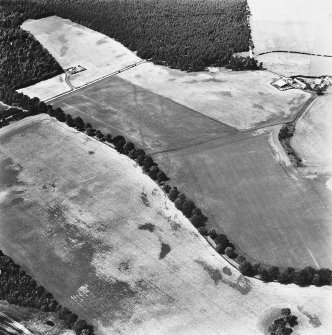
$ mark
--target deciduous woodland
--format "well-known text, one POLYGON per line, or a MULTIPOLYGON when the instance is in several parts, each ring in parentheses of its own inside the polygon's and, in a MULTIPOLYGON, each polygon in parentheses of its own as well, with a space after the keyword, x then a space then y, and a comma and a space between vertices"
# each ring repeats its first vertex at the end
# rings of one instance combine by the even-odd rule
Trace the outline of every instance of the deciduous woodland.
POLYGON ((159 0, 131 0, 127 1, 107 0, 98 1, 94 0, 84 0, 80 1, 74 0, 37 0, 38 3, 44 4, 57 15, 66 18, 100 32, 119 41, 131 50, 136 51, 141 58, 150 59, 157 64, 163 64, 173 68, 190 71, 202 70, 208 66, 223 66, 229 63, 232 53, 248 51, 250 39, 250 29, 247 18, 249 13, 246 0, 159 0))

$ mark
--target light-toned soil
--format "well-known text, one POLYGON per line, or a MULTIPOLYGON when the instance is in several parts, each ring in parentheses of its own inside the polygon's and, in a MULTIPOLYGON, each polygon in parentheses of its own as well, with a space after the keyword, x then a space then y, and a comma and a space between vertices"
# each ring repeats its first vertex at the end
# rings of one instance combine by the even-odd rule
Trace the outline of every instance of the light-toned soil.
POLYGON ((317 287, 300 288, 293 285, 266 284, 241 276, 218 255, 164 196, 158 186, 142 173, 140 168, 125 156, 119 155, 116 151, 45 116, 36 116, 1 129, 0 134, 2 171, 6 176, 0 188, 6 194, 1 204, 0 237, 2 248, 30 272, 63 303, 96 325, 96 334, 137 334, 141 335, 170 334, 189 335, 237 334, 242 335, 261 334, 273 309, 289 306, 299 318, 298 332, 304 335, 328 334, 332 326, 332 287, 317 287), (320 321, 322 326, 314 327, 307 315, 315 315, 320 321), (168 253, 160 253, 166 247, 168 253))
POLYGON ((332 43, 329 35, 332 28, 332 3, 328 0, 320 0, 315 4, 309 0, 294 0, 290 1, 286 0, 248 0, 251 13, 251 17, 250 21, 252 32, 252 36, 256 54, 263 52, 276 50, 281 51, 285 50, 290 51, 315 53, 332 55, 332 43))
POLYGON ((18 92, 21 92, 31 97, 37 97, 41 100, 47 100, 57 95, 65 92, 70 91, 70 87, 67 84, 65 80, 65 73, 60 75, 56 76, 47 80, 42 81, 26 88, 18 90, 18 92))
MULTIPOLYGON (((316 54, 332 55, 332 40, 330 37, 330 31, 332 31, 332 2, 329 0, 319 0, 316 4, 309 0, 294 0, 290 1, 286 0, 248 0, 249 7, 252 15, 250 19, 255 56, 263 52, 274 51, 289 51, 304 52, 316 54)), ((310 75, 321 75, 330 74, 332 68, 331 59, 326 59, 323 57, 302 57, 290 54, 283 55, 269 55, 257 57, 259 60, 264 62, 265 67, 274 71, 287 74, 293 65, 300 57, 300 66, 296 65, 296 70, 307 71, 295 74, 310 75), (309 62, 310 66, 306 66, 309 62)))
POLYGON ((74 66, 82 65, 87 70, 71 76, 70 80, 73 86, 77 87, 92 81, 105 75, 142 60, 120 43, 102 34, 70 21, 54 16, 49 17, 37 20, 28 20, 22 24, 22 28, 32 33, 37 40, 46 48, 64 69, 74 66))
POLYGON ((280 74, 286 76, 306 75, 311 76, 332 75, 332 58, 327 58, 316 56, 312 56, 299 54, 283 53, 271 53, 255 57, 260 61, 258 62, 263 62, 263 66, 269 70, 280 74))
POLYGON ((298 121, 296 125, 296 131, 291 143, 296 151, 303 160, 306 167, 305 170, 310 175, 320 178, 325 182, 328 189, 331 189, 332 165, 332 116, 331 112, 332 106, 332 88, 330 87, 325 94, 317 99, 311 107, 298 121))

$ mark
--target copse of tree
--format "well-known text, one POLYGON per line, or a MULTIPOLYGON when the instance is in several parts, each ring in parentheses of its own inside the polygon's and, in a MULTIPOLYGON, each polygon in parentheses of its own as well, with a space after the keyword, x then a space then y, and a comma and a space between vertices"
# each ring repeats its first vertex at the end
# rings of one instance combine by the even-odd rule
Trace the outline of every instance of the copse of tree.
POLYGON ((275 320, 273 322, 269 327, 268 329, 269 335, 287 335, 292 334, 293 330, 292 328, 296 326, 298 324, 297 319, 297 317, 291 314, 291 310, 288 308, 282 308, 281 313, 282 317, 275 320))

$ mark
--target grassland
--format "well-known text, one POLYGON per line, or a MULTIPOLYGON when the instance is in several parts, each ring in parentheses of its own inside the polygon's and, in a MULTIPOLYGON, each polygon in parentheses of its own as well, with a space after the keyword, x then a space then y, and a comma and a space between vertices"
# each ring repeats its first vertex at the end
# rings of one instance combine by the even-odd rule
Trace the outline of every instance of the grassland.
POLYGON ((286 51, 305 52, 315 54, 332 55, 332 46, 331 39, 329 35, 332 28, 332 3, 328 0, 320 0, 315 7, 310 0, 296 0, 292 1, 282 0, 248 0, 251 13, 250 24, 252 32, 252 37, 255 48, 254 51, 259 61, 263 61, 265 66, 269 69, 285 75, 289 74, 290 66, 295 60, 300 58, 300 64, 309 64, 306 68, 295 66, 296 70, 303 70, 295 75, 320 75, 331 74, 332 64, 331 58, 315 57, 311 57, 288 54, 274 54, 263 56, 257 56, 261 53, 272 51, 286 51))
POLYGON ((299 318, 300 324, 296 331, 304 335, 326 334, 332 326, 331 302, 332 287, 316 287, 300 288, 293 285, 264 284, 254 279, 244 278, 216 254, 160 190, 132 161, 107 146, 45 116, 27 118, 0 130, 1 151, 0 155, 1 173, 0 187, 2 195, 0 217, 0 241, 3 249, 51 291, 59 301, 95 324, 97 335, 122 334, 180 334, 235 334, 244 335, 257 334, 266 330, 269 321, 281 307, 290 307, 299 318), (161 252, 164 245, 168 245, 167 254, 161 252))

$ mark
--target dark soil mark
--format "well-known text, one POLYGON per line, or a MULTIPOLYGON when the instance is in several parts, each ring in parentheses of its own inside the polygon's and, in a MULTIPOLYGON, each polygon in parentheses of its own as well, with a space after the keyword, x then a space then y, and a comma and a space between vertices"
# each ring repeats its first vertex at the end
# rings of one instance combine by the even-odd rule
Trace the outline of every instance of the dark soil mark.
POLYGON ((150 232, 154 232, 155 226, 154 224, 150 223, 144 223, 146 224, 139 225, 139 228, 137 229, 142 230, 146 230, 150 232))
POLYGON ((144 205, 146 205, 148 207, 150 206, 149 203, 147 196, 147 194, 143 192, 142 192, 140 197, 144 205))
POLYGON ((22 184, 18 179, 18 177, 20 173, 23 169, 21 165, 17 164, 15 164, 13 160, 10 158, 8 158, 0 162, 0 187, 2 186, 11 187, 13 186, 22 184))
POLYGON ((224 273, 229 276, 233 275, 232 274, 232 273, 231 269, 226 266, 223 268, 223 273, 224 273))
POLYGON ((315 328, 317 328, 321 326, 322 324, 318 316, 314 314, 312 314, 308 312, 304 311, 302 307, 298 307, 298 310, 302 312, 309 320, 309 323, 315 328))
POLYGON ((259 109, 263 111, 265 110, 263 106, 259 104, 255 103, 251 106, 253 106, 253 108, 255 108, 259 109))
POLYGON ((162 243, 161 248, 160 254, 159 255, 159 259, 161 259, 165 258, 167 254, 171 251, 171 249, 169 245, 165 243, 162 243))
POLYGON ((130 270, 130 261, 124 261, 120 263, 119 268, 118 266, 119 271, 124 272, 130 270))
POLYGON ((243 295, 247 295, 251 290, 250 280, 247 278, 241 275, 237 278, 237 279, 236 283, 230 282, 226 282, 226 284, 240 292, 243 295))
POLYGON ((88 151, 89 156, 90 155, 92 155, 96 152, 92 151, 88 151))
POLYGON ((14 198, 11 202, 11 206, 14 206, 19 204, 25 201, 24 200, 24 199, 20 197, 18 198, 14 198))
MULTIPOLYGON (((207 272, 213 280, 216 286, 220 281, 229 286, 235 289, 241 293, 243 295, 245 295, 249 293, 251 289, 250 282, 247 278, 241 275, 238 277, 236 282, 235 283, 231 281, 228 279, 223 279, 222 273, 217 269, 215 269, 209 265, 202 261, 198 261, 196 260, 195 262, 201 265, 206 272, 207 270, 207 272)), ((225 272, 225 268, 227 269, 227 267, 224 267, 222 272, 225 272)))
POLYGON ((221 281, 222 281, 222 275, 220 271, 211 267, 211 266, 202 261, 195 261, 199 264, 203 267, 203 268, 209 275, 216 285, 221 281))

